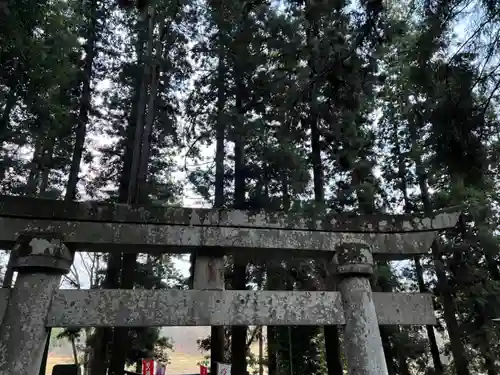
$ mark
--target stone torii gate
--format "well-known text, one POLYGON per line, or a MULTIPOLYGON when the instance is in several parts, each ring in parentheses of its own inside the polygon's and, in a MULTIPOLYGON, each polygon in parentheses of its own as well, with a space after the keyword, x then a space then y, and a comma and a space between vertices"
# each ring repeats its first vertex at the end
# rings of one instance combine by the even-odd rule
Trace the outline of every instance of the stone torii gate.
POLYGON ((373 257, 381 256, 387 259, 400 259, 427 252, 438 231, 456 226, 459 214, 440 212, 429 217, 395 216, 327 217, 309 220, 285 213, 253 213, 244 211, 154 207, 136 207, 95 202, 76 203, 19 197, 2 196, 0 200, 0 248, 11 248, 15 254, 13 265, 18 274, 14 288, 0 290, 0 375, 24 375, 38 373, 49 327, 123 327, 219 325, 345 325, 345 351, 350 375, 385 375, 387 369, 378 325, 428 325, 436 322, 430 294, 408 293, 372 293, 370 284, 374 263, 373 257), (197 252, 193 290, 58 290, 61 277, 72 265, 74 251, 103 251, 162 254, 197 252), (258 291, 224 290, 223 269, 225 255, 232 255, 236 262, 261 261, 294 257, 331 259, 339 280, 339 292, 317 291, 258 291))

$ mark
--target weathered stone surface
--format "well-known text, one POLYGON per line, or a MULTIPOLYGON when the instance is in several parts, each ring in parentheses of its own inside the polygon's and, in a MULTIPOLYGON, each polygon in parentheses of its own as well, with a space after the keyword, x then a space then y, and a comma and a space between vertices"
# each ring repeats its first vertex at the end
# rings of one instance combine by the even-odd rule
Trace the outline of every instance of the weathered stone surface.
POLYGON ((48 334, 46 327, 46 320, 53 293, 58 289, 61 275, 57 274, 48 275, 41 273, 27 274, 19 272, 15 285, 11 292, 10 300, 6 309, 4 318, 0 327, 0 374, 20 375, 38 374, 48 334))
POLYGON ((344 342, 349 375, 388 375, 387 365, 385 359, 382 342, 378 325, 379 323, 374 302, 374 296, 371 291, 370 281, 364 277, 349 277, 341 280, 339 284, 339 288, 342 298, 345 320, 344 336, 349 339, 344 342))
MULTIPOLYGON (((246 325, 322 325, 345 324, 339 292, 236 291, 229 291, 133 290, 62 290, 57 292, 54 298, 47 322, 49 327, 125 326, 129 327, 142 326, 246 325)), ((436 324, 430 296, 417 294, 392 294, 374 293, 374 302, 379 315, 379 324, 436 324)))
POLYGON ((373 267, 374 262, 372 253, 368 244, 360 243, 342 243, 337 246, 334 258, 334 263, 336 267, 336 273, 342 277, 348 277, 353 274, 360 274, 368 277, 372 275, 374 271, 373 267))
POLYGON ((419 322, 413 324, 429 325, 433 325, 437 323, 434 310, 432 298, 432 294, 426 293, 393 293, 373 292, 373 298, 379 324, 383 325, 390 324, 399 324, 397 325, 411 324, 410 321, 419 322))
POLYGON ((47 232, 26 232, 19 235, 13 250, 16 255, 12 265, 14 269, 18 271, 22 268, 38 269, 42 269, 47 272, 55 272, 65 274, 69 271, 73 261, 73 254, 65 245, 62 240, 64 238, 59 233, 47 232))
POLYGON ((458 219, 459 212, 452 208, 448 210, 436 213, 428 217, 422 217, 406 215, 374 215, 368 216, 336 215, 317 213, 305 219, 304 214, 275 212, 259 212, 231 210, 198 209, 160 206, 136 207, 120 204, 113 204, 93 201, 85 202, 68 202, 35 198, 7 196, 0 196, 0 216, 9 217, 71 221, 90 221, 123 223, 162 224, 192 226, 218 226, 260 228, 279 228, 321 230, 327 231, 380 232, 398 232, 439 230, 454 227, 458 219))
POLYGON ((166 291, 136 290, 131 291, 121 290, 97 290, 95 291, 60 291, 54 299, 51 312, 48 318, 48 324, 54 326, 154 326, 231 325, 264 324, 292 324, 305 325, 310 324, 311 315, 315 317, 320 324, 335 324, 342 320, 338 295, 324 292, 304 292, 297 294, 291 294, 287 292, 215 291, 190 291, 172 290, 166 291))
POLYGON ((5 249, 14 244, 18 234, 27 230, 48 232, 53 231, 65 234, 65 244, 72 249, 91 251, 102 251, 104 247, 110 251, 133 252, 156 252, 188 253, 200 247, 227 248, 227 253, 240 254, 243 248, 260 250, 264 256, 270 255, 269 250, 281 249, 298 251, 303 250, 313 252, 334 252, 338 244, 357 242, 369 244, 374 254, 414 254, 427 252, 437 232, 379 233, 346 233, 298 230, 286 230, 251 228, 205 227, 140 224, 78 222, 0 218, 0 243, 5 249), (115 248, 111 245, 120 245, 115 248))

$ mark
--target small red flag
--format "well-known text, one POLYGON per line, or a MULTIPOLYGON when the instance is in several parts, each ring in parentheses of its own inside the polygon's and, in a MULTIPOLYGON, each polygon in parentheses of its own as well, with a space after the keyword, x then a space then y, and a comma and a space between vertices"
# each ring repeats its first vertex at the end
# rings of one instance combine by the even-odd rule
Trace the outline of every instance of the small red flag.
POLYGON ((143 359, 142 364, 142 375, 154 375, 154 360, 150 359, 143 359))

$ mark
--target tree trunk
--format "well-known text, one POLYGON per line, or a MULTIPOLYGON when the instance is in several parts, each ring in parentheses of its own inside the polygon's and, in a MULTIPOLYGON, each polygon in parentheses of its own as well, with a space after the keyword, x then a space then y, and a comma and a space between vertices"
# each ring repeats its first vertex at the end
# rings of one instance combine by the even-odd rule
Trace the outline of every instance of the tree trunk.
MULTIPOLYGON (((235 136, 234 151, 235 164, 234 169, 234 208, 239 209, 244 209, 246 204, 245 191, 246 191, 245 160, 245 121, 244 117, 246 113, 244 106, 244 102, 246 99, 246 89, 243 75, 245 71, 245 60, 248 54, 247 48, 249 36, 245 29, 248 18, 248 9, 241 14, 242 19, 236 36, 235 45, 234 70, 236 91, 235 104, 235 110, 237 117, 233 132, 235 136)), ((247 367, 247 353, 246 348, 247 326, 234 326, 231 328, 232 336, 231 341, 232 371, 233 375, 246 375, 247 367)), ((234 264, 232 280, 232 288, 236 290, 246 290, 246 265, 234 264)))
POLYGON ((276 346, 277 342, 276 341, 275 326, 267 326, 267 359, 268 375, 277 375, 277 356, 276 358, 277 353, 276 346))
POLYGON ((407 361, 406 361, 404 353, 398 348, 396 348, 398 360, 399 362, 399 375, 411 375, 411 374, 407 361))
MULTIPOLYGON (((48 145, 46 152, 42 159, 42 164, 41 166, 42 174, 39 193, 42 197, 44 195, 48 187, 50 173, 54 148, 54 139, 47 140, 48 145)), ((45 375, 46 371, 47 361, 49 352, 50 340, 47 340, 42 357, 39 375, 45 375)), ((47 328, 48 334, 50 338, 51 328, 47 328)), ((76 357, 76 364, 77 362, 77 357, 76 357)), ((72 341, 72 346, 74 343, 72 341)), ((73 349, 76 350, 76 347, 73 349)))
MULTIPOLYGON (((217 93, 217 111, 216 134, 215 174, 215 185, 214 208, 222 208, 224 205, 224 187, 225 179, 224 172, 225 150, 225 133, 226 129, 224 113, 226 104, 226 95, 225 82, 226 74, 224 45, 222 37, 222 30, 221 21, 219 21, 218 42, 218 55, 217 80, 218 84, 217 93)), ((216 362, 224 362, 225 354, 225 331, 223 326, 211 326, 210 344, 211 358, 210 370, 212 374, 216 374, 216 362)), ((196 259, 194 252, 191 259, 193 266, 196 259)))
MULTIPOLYGON (((165 18, 160 16, 158 38, 155 44, 155 57, 152 56, 152 51, 150 51, 151 55, 150 68, 150 79, 151 85, 149 94, 149 98, 147 106, 147 112, 144 130, 142 136, 142 142, 140 162, 138 170, 137 200, 144 203, 147 199, 148 192, 146 188, 147 184, 148 166, 149 166, 151 138, 156 111, 156 103, 159 81, 159 77, 161 73, 160 64, 163 52, 163 38, 165 31, 165 18)), ((153 30, 153 24, 149 25, 153 30)), ((150 17, 153 19, 154 15, 150 17)))
MULTIPOLYGON (((88 121, 88 113, 90 106, 91 95, 90 84, 92 77, 92 67, 95 54, 96 33, 97 21, 97 1, 93 0, 90 3, 90 9, 89 14, 90 20, 86 30, 87 34, 86 37, 87 41, 84 48, 86 55, 84 59, 83 81, 82 82, 83 88, 80 100, 80 104, 78 120, 78 125, 76 130, 75 139, 69 176, 66 188, 65 201, 71 201, 75 199, 77 190, 78 176, 82 159, 82 155, 86 132, 86 125, 88 121)), ((43 355, 40 375, 44 375, 48 357, 49 345, 47 344, 43 355)), ((88 346, 85 351, 84 366, 84 370, 87 375, 90 369, 90 355, 88 346)), ((75 363, 77 364, 76 347, 74 347, 75 363)), ((86 331, 87 342, 89 335, 89 330, 86 331)), ((74 340, 71 344, 74 346, 74 340)), ((42 185, 41 189, 45 190, 42 185)), ((51 331, 49 328, 49 336, 51 331)))
POLYGON ((264 375, 263 356, 263 326, 260 326, 259 331, 259 375, 264 375))
MULTIPOLYGON (((4 110, 0 118, 0 149, 3 153, 3 147, 4 143, 7 138, 9 129, 10 119, 11 114, 14 109, 16 105, 17 97, 16 93, 17 89, 17 78, 14 74, 10 81, 11 81, 9 85, 10 87, 5 106, 4 110)), ((0 164, 0 181, 4 181, 5 173, 8 167, 5 159, 0 164)))
POLYGON ((79 366, 78 354, 75 341, 75 337, 71 336, 73 337, 70 337, 74 362, 75 365, 79 366))
POLYGON ((36 142, 31 163, 31 166, 27 182, 26 191, 26 196, 35 196, 37 193, 37 188, 39 184, 40 167, 41 161, 41 157, 43 149, 43 134, 39 134, 36 142))
POLYGON ((12 251, 9 255, 9 259, 7 264, 5 270, 4 278, 2 282, 2 288, 11 288, 12 286, 14 272, 13 267, 12 269, 14 259, 13 256, 12 251))
POLYGON ((43 197, 48 189, 50 174, 52 167, 52 163, 54 148, 54 144, 55 140, 53 136, 49 136, 45 143, 44 149, 42 155, 41 171, 41 175, 39 189, 39 195, 43 197))
MULTIPOLYGON (((389 375, 396 375, 397 373, 395 363, 396 354, 397 350, 396 351, 391 342, 391 338, 393 331, 393 327, 385 326, 379 326, 380 334, 381 338, 388 371, 389 375)), ((392 289, 389 283, 385 279, 381 278, 377 278, 376 282, 373 286, 374 291, 379 292, 384 292, 391 293, 392 289)), ((378 263, 380 266, 389 267, 389 263, 382 261, 378 263)), ((406 366, 406 361, 403 361, 405 364, 406 366)))
MULTIPOLYGON (((315 201, 318 209, 323 211, 325 202, 324 189, 324 169, 321 157, 320 135, 318 127, 318 118, 317 91, 315 83, 310 91, 310 99, 309 126, 311 133, 311 155, 313 174, 315 201)), ((337 326, 323 326, 324 335, 327 367, 328 371, 328 375, 343 375, 343 366, 341 358, 341 351, 339 335, 337 326)), ((307 43, 310 50, 310 55, 308 64, 311 69, 311 76, 315 74, 316 54, 317 27, 316 22, 314 4, 312 1, 308 0, 306 7, 306 17, 310 26, 307 31, 307 43)))
MULTIPOLYGON (((113 332, 111 328, 97 328, 92 341, 92 349, 91 362, 89 365, 91 375, 106 375, 107 367, 109 356, 110 343, 112 338, 113 332)), ((119 274, 121 267, 121 258, 120 254, 114 254, 109 256, 107 264, 106 275, 102 287, 105 289, 109 289, 116 288, 119 284, 119 274)))
POLYGON ((86 31, 86 42, 84 47, 85 53, 82 84, 82 92, 79 105, 79 112, 77 122, 77 126, 75 134, 75 144, 73 150, 72 159, 65 196, 65 200, 73 200, 76 198, 78 179, 78 175, 80 170, 86 134, 86 126, 88 122, 88 115, 91 105, 91 84, 93 73, 93 65, 96 54, 95 48, 97 39, 96 29, 97 27, 97 17, 98 5, 97 0, 89 0, 89 15, 90 19, 86 31))
MULTIPOLYGON (((125 150, 122 162, 123 167, 119 182, 118 199, 120 203, 126 203, 128 199, 129 186, 131 179, 132 162, 134 154, 134 139, 135 131, 139 115, 139 104, 143 81, 142 75, 137 75, 135 83, 136 87, 132 101, 132 108, 130 117, 126 132, 125 150)), ((97 328, 93 340, 92 360, 89 366, 91 370, 91 375, 105 375, 108 367, 109 355, 111 349, 110 344, 113 337, 113 330, 110 328, 97 328)), ((120 284, 120 272, 122 265, 122 255, 118 253, 112 253, 108 256, 106 272, 102 287, 107 289, 118 288, 120 284)), ((143 55, 144 36, 143 38, 143 31, 138 39, 136 48, 140 60, 143 55)), ((142 110, 140 115, 144 116, 142 110)))
POLYGON ((90 364, 91 350, 91 346, 89 341, 89 337, 90 339, 92 333, 92 329, 90 328, 85 328, 85 347, 84 360, 83 367, 84 365, 83 374, 86 375, 90 375, 90 364))
MULTIPOLYGON (((237 209, 243 209, 245 206, 245 165, 244 142, 243 123, 238 123, 237 125, 235 145, 234 149, 235 159, 235 186, 234 207, 237 209)), ((232 362, 232 372, 235 375, 245 375, 247 367, 246 354, 246 346, 247 326, 235 326, 231 328, 232 334, 231 346, 232 362)), ((232 288, 236 290, 246 290, 246 266, 235 264, 232 279, 232 288)), ((243 121, 243 105, 241 92, 244 88, 240 77, 236 77, 239 82, 236 97, 236 108, 239 115, 239 120, 243 121)))
MULTIPOLYGON (((313 173, 314 187, 314 199, 317 205, 317 209, 323 210, 325 202, 324 181, 323 163, 321 159, 321 153, 320 138, 318 126, 318 113, 316 93, 316 88, 312 86, 310 102, 311 108, 309 114, 309 127, 311 131, 311 156, 313 173)), ((337 326, 324 326, 323 329, 325 340, 326 362, 328 370, 328 375, 339 375, 343 374, 343 366, 341 358, 339 333, 337 326)), ((311 26, 308 31, 308 44, 311 44, 315 37, 316 32, 314 18, 312 18, 313 9, 309 9, 307 15, 311 26)), ((308 63, 314 75, 315 67, 314 55, 313 53, 308 63)), ((311 50, 316 47, 310 45, 311 50)))
POLYGON ((48 332, 48 338, 45 344, 44 350, 40 367, 39 375, 45 375, 46 373, 47 363, 48 355, 50 347, 50 340, 51 330, 49 327, 48 332))
MULTIPOLYGON (((279 375, 278 368, 278 355, 279 351, 278 332, 278 326, 267 326, 267 352, 268 374, 271 375, 279 375)), ((267 281, 266 290, 281 290, 283 287, 283 279, 281 271, 281 267, 279 262, 271 262, 266 265, 267 269, 267 281), (276 267, 280 267, 277 269, 273 269, 270 267, 274 264, 276 267)), ((284 207, 288 207, 286 202, 284 207)), ((285 191, 284 197, 287 196, 285 191)))
MULTIPOLYGON (((400 143, 400 139, 398 136, 398 130, 396 122, 393 129, 394 135, 394 141, 396 145, 396 149, 398 160, 398 176, 400 180, 400 189, 403 195, 404 203, 404 212, 411 215, 412 210, 410 200, 408 193, 407 172, 406 163, 401 151, 400 143)), ((434 369, 435 375, 443 375, 444 368, 441 360, 433 325, 427 325, 426 328, 430 346, 431 355, 433 359, 434 369)), ((416 275, 420 293, 427 293, 428 291, 424 282, 423 275, 423 270, 420 263, 420 256, 415 256, 414 258, 416 270, 416 275)), ((400 363, 402 361, 407 362, 400 356, 400 363)), ((416 142, 412 141, 414 147, 416 142)), ((412 132, 412 138, 415 136, 412 132)))
MULTIPOLYGON (((437 280, 437 290, 442 300, 444 313, 444 318, 449 336, 451 350, 454 360, 456 375, 470 375, 469 368, 469 362, 466 356, 465 349, 461 339, 460 330, 456 315, 456 310, 452 295, 450 292, 444 265, 439 248, 438 242, 434 241, 431 248, 434 261, 437 280)), ((429 214, 432 212, 432 208, 424 172, 420 160, 417 161, 417 173, 424 211, 429 214)))
MULTIPOLYGON (((246 346, 247 330, 247 326, 233 326, 231 330, 232 332, 231 347, 232 361, 232 369, 231 373, 235 375, 246 375, 247 367, 247 358, 246 360, 247 353, 246 346)), ((234 266, 232 286, 236 290, 242 290, 246 289, 246 266, 235 266, 234 266)))
POLYGON ((391 335, 390 332, 390 328, 385 326, 379 326, 380 334, 385 357, 388 371, 388 375, 396 375, 396 371, 394 363, 394 355, 393 350, 390 339, 391 335))
POLYGON ((12 112, 15 107, 17 98, 16 94, 17 86, 15 82, 18 79, 14 76, 10 82, 12 85, 7 96, 5 107, 1 116, 0 117, 0 148, 5 141, 8 129, 10 118, 12 112))
MULTIPOLYGON (((144 136, 149 140, 149 135, 145 128, 144 116, 146 111, 147 89, 147 82, 150 75, 152 58, 154 31, 154 11, 149 15, 148 36, 147 59, 145 63, 142 80, 138 112, 136 123, 132 162, 128 190, 127 203, 132 204, 143 203, 147 197, 139 196, 140 191, 144 191, 144 186, 140 186, 146 182, 138 180, 140 175, 146 176, 148 171, 140 171, 141 166, 147 169, 149 156, 149 142, 144 142, 144 136), (147 157, 148 159, 143 162, 142 159, 147 157)), ((121 375, 124 370, 129 342, 129 332, 128 328, 114 328, 114 334, 111 359, 109 369, 109 375, 121 375)), ((120 284, 120 289, 132 289, 135 282, 135 274, 137 258, 137 254, 124 253, 123 256, 121 277, 120 284)), ((147 6, 144 11, 145 16, 149 10, 147 6)), ((154 110, 154 108, 149 108, 149 110, 154 110)))
MULTIPOLYGON (((127 203, 132 204, 137 203, 138 186, 139 182, 137 178, 140 174, 142 146, 143 136, 145 128, 145 119, 147 103, 148 82, 150 77, 154 37, 154 13, 149 18, 147 29, 147 47, 142 76, 140 81, 139 98, 136 117, 133 121, 135 121, 135 129, 130 170, 131 170, 130 179, 128 184, 127 203)), ((137 46, 142 50, 138 51, 139 56, 143 56, 142 44, 140 41, 137 46)), ((147 15, 147 7, 145 11, 147 15)), ((140 35, 138 39, 142 39, 140 35)))
MULTIPOLYGON (((429 339, 431 355, 433 359, 435 374, 438 375, 443 375, 444 371, 444 368, 440 357, 439 348, 437 344, 437 340, 435 334, 434 327, 431 325, 427 325, 426 328, 427 334, 429 339)), ((415 256, 414 258, 416 270, 416 275, 420 293, 427 293, 428 290, 424 282, 423 274, 423 270, 421 265, 419 256, 415 256)))
MULTIPOLYGON (((120 176, 118 198, 119 202, 127 202, 128 189, 128 185, 130 181, 134 142, 134 137, 140 92, 140 88, 142 80, 142 76, 138 76, 133 101, 131 115, 127 129, 127 135, 125 145, 125 151, 123 159, 123 169, 120 176)), ((112 328, 97 328, 94 337, 91 363, 89 366, 91 370, 91 375, 105 375, 109 358, 110 345, 113 334, 112 328)), ((102 287, 106 289, 115 289, 119 287, 120 272, 122 265, 122 254, 114 252, 108 255, 106 272, 102 287)), ((141 51, 138 46, 139 52, 141 51)))
POLYGON ((450 345, 454 360, 456 375, 470 375, 468 367, 468 361, 463 344, 461 340, 460 328, 456 316, 456 310, 452 295, 449 289, 445 268, 440 252, 438 243, 435 241, 432 246, 432 253, 434 258, 437 280, 437 288, 443 304, 444 316, 448 333, 450 340, 450 345))
POLYGON ((492 327, 490 326, 484 321, 481 328, 481 332, 480 336, 481 344, 480 343, 482 356, 484 360, 484 368, 488 375, 497 375, 497 371, 495 361, 496 357, 493 350, 492 341, 491 335, 492 327))

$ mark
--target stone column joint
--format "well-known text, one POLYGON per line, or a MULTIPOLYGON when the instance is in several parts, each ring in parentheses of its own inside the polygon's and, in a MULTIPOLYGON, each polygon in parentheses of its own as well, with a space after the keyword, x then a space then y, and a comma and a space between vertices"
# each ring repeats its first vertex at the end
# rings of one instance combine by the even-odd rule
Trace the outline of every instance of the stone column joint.
POLYGON ((374 272, 374 264, 373 255, 369 245, 364 243, 345 243, 337 246, 334 258, 335 270, 336 274, 341 277, 360 276, 371 277, 374 272))
POLYGON ((13 269, 19 272, 39 272, 63 274, 67 274, 73 262, 74 254, 63 242, 63 237, 60 233, 54 232, 43 232, 31 230, 19 234, 13 249, 16 255, 13 265, 13 269))

